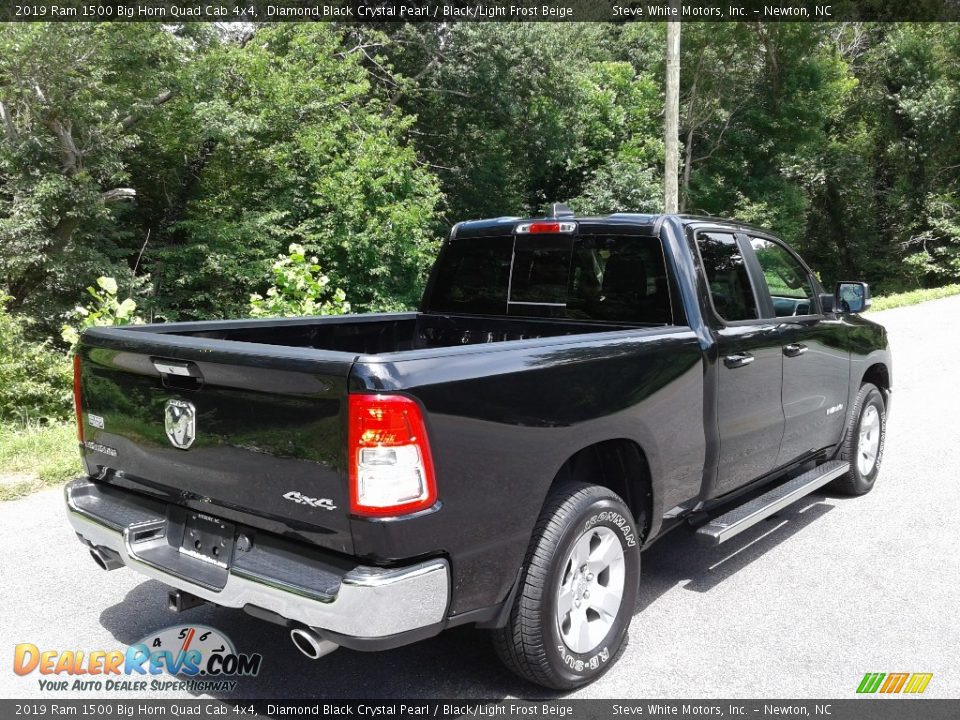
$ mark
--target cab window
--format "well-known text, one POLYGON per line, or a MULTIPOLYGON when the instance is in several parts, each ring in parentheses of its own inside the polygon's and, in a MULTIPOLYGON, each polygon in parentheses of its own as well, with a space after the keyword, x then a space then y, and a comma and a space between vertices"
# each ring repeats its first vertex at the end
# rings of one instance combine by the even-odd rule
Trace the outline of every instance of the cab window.
POLYGON ((757 306, 751 285, 748 272, 735 237, 732 233, 714 232, 703 232, 697 235, 697 243, 707 280, 714 309, 721 319, 732 322, 759 318, 757 306))
POLYGON ((426 310, 436 312, 559 318, 621 324, 668 325, 674 322, 666 263, 660 238, 644 235, 597 235, 539 234, 483 239, 454 239, 449 242, 438 262, 435 285, 426 310))
POLYGON ((816 314, 818 310, 814 298, 813 288, 810 276, 802 265, 785 247, 774 241, 762 238, 751 237, 750 241, 761 269, 772 301, 776 317, 798 316, 816 314))

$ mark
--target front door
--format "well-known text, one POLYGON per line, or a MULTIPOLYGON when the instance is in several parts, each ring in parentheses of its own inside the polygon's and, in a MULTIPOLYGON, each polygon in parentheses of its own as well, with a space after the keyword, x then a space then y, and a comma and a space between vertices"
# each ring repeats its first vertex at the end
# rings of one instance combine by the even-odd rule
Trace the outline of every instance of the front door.
POLYGON ((776 333, 783 358, 782 402, 785 419, 785 430, 776 462, 778 467, 798 460, 811 453, 834 445, 839 441, 844 428, 849 378, 849 352, 845 349, 843 329, 838 318, 821 314, 817 295, 818 285, 801 261, 785 246, 773 239, 751 236, 749 241, 762 274, 777 323, 776 333))

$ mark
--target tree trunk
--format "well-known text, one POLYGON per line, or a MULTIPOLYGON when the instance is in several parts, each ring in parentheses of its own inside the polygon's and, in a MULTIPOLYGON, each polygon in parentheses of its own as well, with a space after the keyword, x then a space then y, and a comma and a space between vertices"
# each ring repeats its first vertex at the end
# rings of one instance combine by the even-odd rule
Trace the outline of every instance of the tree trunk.
POLYGON ((72 124, 69 120, 63 121, 58 118, 52 118, 47 121, 47 125, 57 138, 60 146, 60 152, 63 174, 69 177, 75 175, 81 168, 81 155, 74 141, 72 131, 72 124))
POLYGON ((686 138, 684 160, 682 175, 682 192, 680 195, 680 201, 679 212, 685 212, 689 194, 689 189, 691 173, 693 144, 694 140, 694 130, 692 126, 688 130, 686 138))
POLYGON ((667 22, 665 102, 665 158, 664 181, 664 213, 676 213, 679 207, 678 202, 679 134, 680 37, 680 0, 671 0, 670 7, 677 12, 675 18, 667 22))
POLYGON ((4 126, 7 139, 12 144, 17 143, 19 140, 18 134, 16 128, 10 115, 2 101, 0 101, 0 120, 2 120, 4 126))
POLYGON ((835 243, 840 255, 842 271, 845 277, 852 278, 857 277, 857 270, 853 252, 846 235, 845 215, 842 209, 843 204, 839 189, 833 179, 828 179, 826 185, 827 212, 831 220, 835 243))
POLYGON ((60 219, 57 224, 50 231, 53 242, 47 252, 58 253, 64 250, 69 244, 74 233, 80 225, 80 221, 77 217, 68 216, 60 219))
MULTIPOLYGON (((685 212, 689 194, 689 189, 696 124, 694 114, 697 96, 698 77, 695 77, 691 88, 686 121, 688 126, 686 134, 682 175, 682 190, 679 201, 679 212, 685 212)), ((696 73, 699 75, 699 65, 696 73)))

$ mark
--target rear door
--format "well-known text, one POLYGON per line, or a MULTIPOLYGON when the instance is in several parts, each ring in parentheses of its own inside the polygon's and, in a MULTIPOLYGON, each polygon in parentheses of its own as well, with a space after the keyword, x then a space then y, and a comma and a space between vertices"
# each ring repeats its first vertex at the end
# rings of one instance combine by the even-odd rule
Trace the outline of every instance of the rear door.
POLYGON ((343 434, 347 378, 354 357, 347 353, 182 336, 148 327, 135 329, 96 329, 85 333, 80 350, 84 455, 88 473, 97 479, 161 497, 174 504, 344 552, 352 551, 348 520, 350 504, 342 466, 345 443, 343 434))
POLYGON ((709 287, 719 354, 716 373, 717 423, 720 444, 716 481, 711 496, 729 492, 771 471, 775 466, 784 429, 784 417, 781 403, 782 359, 777 321, 765 316, 752 286, 745 258, 748 247, 745 240, 728 231, 699 231, 696 236, 698 249, 709 287))
POLYGON ((783 362, 782 402, 785 419, 785 429, 776 464, 782 466, 801 459, 810 453, 837 444, 844 427, 849 378, 849 353, 845 346, 842 323, 834 316, 826 316, 820 312, 817 282, 798 257, 783 244, 773 238, 750 235, 748 239, 762 278, 760 293, 769 294, 769 304, 764 303, 776 321, 776 331, 783 362))

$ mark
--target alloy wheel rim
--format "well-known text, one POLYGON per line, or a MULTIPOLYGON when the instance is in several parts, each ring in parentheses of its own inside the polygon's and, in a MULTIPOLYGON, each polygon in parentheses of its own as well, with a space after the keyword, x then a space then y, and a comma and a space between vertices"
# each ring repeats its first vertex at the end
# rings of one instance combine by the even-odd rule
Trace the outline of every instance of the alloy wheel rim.
POLYGON ((608 634, 618 615, 622 601, 625 582, 625 560, 622 546, 616 532, 604 526, 597 526, 586 531, 577 538, 564 562, 557 594, 556 620, 559 633, 566 647, 576 653, 587 653, 597 647, 608 634))
POLYGON ((874 405, 869 405, 865 410, 860 424, 859 439, 857 449, 857 463, 860 474, 865 477, 872 472, 876 464, 879 451, 881 431, 881 423, 879 413, 874 405))

